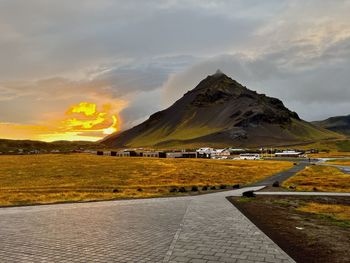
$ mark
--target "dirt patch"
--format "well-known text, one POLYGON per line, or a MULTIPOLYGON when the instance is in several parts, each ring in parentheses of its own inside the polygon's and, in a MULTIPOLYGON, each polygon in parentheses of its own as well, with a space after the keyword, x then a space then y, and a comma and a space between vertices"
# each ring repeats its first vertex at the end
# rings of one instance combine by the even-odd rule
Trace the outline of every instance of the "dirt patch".
POLYGON ((348 251, 350 247, 350 221, 338 220, 330 216, 308 213, 296 210, 310 202, 315 202, 323 204, 346 205, 350 205, 350 199, 346 197, 325 197, 303 196, 299 197, 291 196, 259 196, 255 198, 247 198, 233 197, 229 199, 236 207, 297 262, 318 263, 327 263, 332 262, 337 263, 341 263, 349 262, 349 256, 348 251))
POLYGON ((283 187, 275 187, 271 186, 267 186, 262 189, 257 192, 289 192, 291 191, 283 187))

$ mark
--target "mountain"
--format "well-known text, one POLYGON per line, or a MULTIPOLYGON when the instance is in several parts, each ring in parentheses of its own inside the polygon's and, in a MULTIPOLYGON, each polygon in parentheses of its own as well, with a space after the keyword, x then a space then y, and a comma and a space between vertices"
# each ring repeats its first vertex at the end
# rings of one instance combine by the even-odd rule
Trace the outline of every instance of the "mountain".
POLYGON ((315 125, 329 130, 347 135, 350 135, 350 115, 346 115, 348 116, 342 116, 332 117, 322 121, 316 121, 312 123, 315 125))
POLYGON ((170 107, 154 114, 146 121, 126 131, 108 136, 101 142, 109 146, 120 147, 176 147, 208 145, 215 146, 262 146, 295 143, 337 137, 338 135, 330 131, 322 129, 300 119, 298 115, 286 108, 279 99, 269 97, 248 89, 219 71, 212 75, 203 80, 192 90, 187 93, 170 107))

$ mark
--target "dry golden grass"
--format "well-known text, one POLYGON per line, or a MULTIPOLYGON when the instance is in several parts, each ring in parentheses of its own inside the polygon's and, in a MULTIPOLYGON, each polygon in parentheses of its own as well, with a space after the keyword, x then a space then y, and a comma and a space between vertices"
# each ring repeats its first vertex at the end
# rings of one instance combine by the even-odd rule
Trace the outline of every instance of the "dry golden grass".
POLYGON ((350 157, 350 152, 342 152, 332 151, 334 152, 324 153, 326 152, 322 153, 312 154, 308 154, 308 157, 313 158, 335 158, 346 157, 350 157))
POLYGON ((336 159, 334 160, 330 160, 326 162, 332 164, 337 165, 346 166, 350 166, 350 159, 336 159))
POLYGON ((257 181, 286 169, 291 168, 292 164, 288 162, 264 161, 246 161, 190 159, 124 158, 83 154, 71 154, 69 155, 42 155, 20 156, 0 156, 0 205, 6 205, 76 201, 116 199, 164 196, 169 195, 169 188, 176 186, 192 187, 192 185, 201 186, 207 185, 216 186, 223 184, 228 185, 239 184, 243 185, 257 181), (118 189, 118 192, 113 193, 113 189, 118 189))
POLYGON ((291 186, 295 186, 297 191, 311 191, 318 190, 316 191, 335 192, 350 192, 350 175, 342 172, 338 169, 334 167, 322 166, 310 166, 301 171, 287 180, 283 183, 283 187, 289 188, 291 186))
POLYGON ((297 208, 297 210, 310 213, 322 215, 329 216, 338 220, 350 220, 350 206, 346 205, 330 204, 325 204, 313 202, 309 202, 304 205, 304 206, 297 208))

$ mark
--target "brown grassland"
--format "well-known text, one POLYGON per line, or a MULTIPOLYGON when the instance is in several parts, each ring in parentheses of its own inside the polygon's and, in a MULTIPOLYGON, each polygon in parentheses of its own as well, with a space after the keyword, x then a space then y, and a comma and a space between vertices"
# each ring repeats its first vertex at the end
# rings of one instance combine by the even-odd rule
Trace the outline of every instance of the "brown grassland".
POLYGON ((308 154, 308 157, 313 158, 333 158, 350 157, 350 152, 342 152, 333 151, 329 152, 325 152, 312 154, 308 154))
POLYGON ((334 160, 330 160, 326 162, 332 164, 337 165, 346 166, 350 166, 350 159, 336 159, 334 160))
POLYGON ((243 185, 257 181, 293 166, 288 162, 264 161, 247 161, 188 159, 169 159, 147 158, 122 158, 106 156, 98 156, 86 154, 68 154, 61 155, 0 156, 0 202, 1 206, 76 201, 103 200, 129 198, 142 198, 174 195, 176 193, 169 193, 170 188, 183 186, 189 189, 193 186, 213 186, 238 184, 243 185))
POLYGON ((296 191, 312 191, 337 192, 350 192, 350 175, 342 172, 337 168, 333 167, 323 166, 310 166, 301 171, 284 182, 282 186, 287 188, 294 187, 296 191))
POLYGON ((333 218, 337 220, 341 220, 350 221, 350 207, 349 205, 329 204, 324 204, 316 202, 308 202, 302 206, 297 208, 297 210, 314 214, 326 216, 333 218))

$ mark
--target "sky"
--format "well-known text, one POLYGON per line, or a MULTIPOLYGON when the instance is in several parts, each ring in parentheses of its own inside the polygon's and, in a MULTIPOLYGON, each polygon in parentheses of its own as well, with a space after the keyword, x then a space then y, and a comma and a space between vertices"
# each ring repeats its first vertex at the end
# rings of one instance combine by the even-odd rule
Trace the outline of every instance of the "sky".
POLYGON ((74 0, 0 0, 0 138, 43 140, 98 140, 111 133, 129 128, 145 120, 153 113, 169 106, 204 78, 219 69, 229 76, 251 89, 282 100, 286 106, 308 121, 324 119, 331 116, 350 114, 350 0, 194 0, 74 0))

